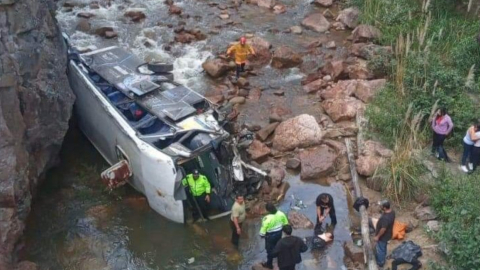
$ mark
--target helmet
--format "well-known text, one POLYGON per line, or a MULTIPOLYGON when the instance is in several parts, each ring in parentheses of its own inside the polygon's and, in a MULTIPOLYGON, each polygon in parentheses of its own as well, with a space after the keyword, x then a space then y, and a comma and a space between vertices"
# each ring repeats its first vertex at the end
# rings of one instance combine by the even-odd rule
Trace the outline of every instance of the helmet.
POLYGON ((246 39, 243 35, 240 39, 240 44, 242 44, 242 45, 246 43, 246 39))

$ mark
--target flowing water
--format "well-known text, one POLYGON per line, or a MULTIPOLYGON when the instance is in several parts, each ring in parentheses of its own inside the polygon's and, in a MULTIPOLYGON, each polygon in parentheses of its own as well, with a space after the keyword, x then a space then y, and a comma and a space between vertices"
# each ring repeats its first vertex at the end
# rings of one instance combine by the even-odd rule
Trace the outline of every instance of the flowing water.
MULTIPOLYGON (((143 197, 127 185, 112 192, 107 192, 99 179, 100 172, 108 165, 72 122, 61 153, 61 164, 48 173, 44 185, 40 188, 27 226, 26 245, 22 256, 37 263, 42 269, 250 269, 253 264, 265 258, 264 244, 258 235, 260 218, 248 219, 245 225, 239 251, 234 250, 229 242, 230 236, 228 218, 191 225, 182 225, 169 222, 151 210, 143 197)), ((287 45, 301 52, 305 51, 305 45, 319 38, 319 34, 307 31, 300 36, 280 32, 294 25, 299 25, 305 15, 317 9, 307 1, 282 1, 287 7, 287 13, 277 15, 256 6, 244 4, 235 11, 229 8, 231 19, 238 24, 216 27, 225 23, 218 16, 220 10, 207 4, 213 2, 188 0, 176 2, 190 18, 182 19, 168 14, 168 7, 160 0, 115 0, 109 8, 89 9, 88 1, 76 0, 81 4, 68 13, 60 1, 57 17, 62 29, 70 35, 73 43, 78 46, 95 45, 99 47, 117 45, 126 47, 147 60, 159 60, 174 63, 176 80, 183 83, 200 92, 204 92, 216 82, 207 78, 200 65, 205 59, 225 50, 229 42, 234 41, 242 34, 252 33, 263 37, 276 46, 287 45), (173 30, 167 24, 177 25, 178 21, 184 21, 187 28, 198 28, 208 34, 212 28, 218 29, 218 33, 209 34, 207 40, 190 45, 174 44, 169 52, 165 50, 165 44, 174 39, 173 30), (75 31, 78 18, 74 15, 80 11, 93 13, 92 24, 113 25, 119 32, 118 39, 109 40, 75 31), (125 9, 131 7, 145 7, 147 17, 142 23, 132 23, 123 16, 125 9)), ((287 107, 294 115, 305 113, 320 116, 322 111, 316 100, 302 93, 300 83, 304 75, 300 69, 277 70, 267 66, 260 70, 261 76, 250 77, 250 83, 263 89, 260 100, 243 105, 238 121, 262 125, 268 122, 269 111, 275 106, 287 107), (280 88, 285 91, 285 97, 279 97, 272 93, 280 88)), ((304 260, 298 269, 345 269, 343 244, 350 239, 349 207, 344 186, 302 182, 296 174, 287 174, 286 180, 292 185, 286 197, 279 207, 287 213, 292 203, 291 195, 301 199, 307 208, 302 210, 311 220, 315 220, 315 198, 319 193, 328 192, 333 195, 339 222, 335 229, 335 241, 327 250, 320 252, 308 252, 303 255, 304 260)), ((339 44, 346 39, 347 33, 334 32, 329 35, 329 40, 334 40, 339 44)), ((306 55, 303 60, 311 62, 314 68, 323 62, 323 57, 306 55)), ((295 235, 302 236, 311 236, 312 230, 296 230, 295 235)), ((340 45, 334 54, 345 54, 340 45)))

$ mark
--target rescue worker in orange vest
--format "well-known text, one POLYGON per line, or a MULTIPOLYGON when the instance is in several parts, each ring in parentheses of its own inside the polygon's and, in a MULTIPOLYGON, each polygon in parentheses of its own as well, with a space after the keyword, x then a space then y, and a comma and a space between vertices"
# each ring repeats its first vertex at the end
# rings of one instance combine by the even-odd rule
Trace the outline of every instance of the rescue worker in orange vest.
POLYGON ((256 55, 254 50, 253 49, 250 45, 246 44, 246 38, 241 36, 239 44, 234 45, 230 47, 227 51, 227 56, 231 56, 233 52, 234 56, 236 65, 236 78, 238 79, 240 75, 240 72, 244 72, 246 70, 244 70, 248 55, 256 55))

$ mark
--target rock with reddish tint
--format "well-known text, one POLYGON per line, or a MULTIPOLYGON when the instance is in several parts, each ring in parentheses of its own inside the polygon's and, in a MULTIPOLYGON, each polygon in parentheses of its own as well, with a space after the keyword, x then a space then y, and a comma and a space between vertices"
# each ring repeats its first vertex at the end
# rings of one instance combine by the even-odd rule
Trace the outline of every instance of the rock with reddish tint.
POLYGON ((197 40, 197 38, 193 34, 186 32, 181 32, 176 34, 174 39, 175 41, 180 43, 187 44, 191 43, 197 40))
POLYGON ((263 143, 257 140, 254 140, 250 145, 247 150, 247 151, 250 155, 252 160, 258 160, 263 158, 267 156, 271 153, 270 149, 263 143))
POLYGON ((256 66, 260 66, 268 64, 270 62, 272 55, 270 51, 271 45, 269 42, 262 38, 257 36, 255 36, 255 37, 247 39, 247 44, 251 45, 252 47, 255 51, 256 56, 250 59, 249 59, 251 64, 256 66))
POLYGON ((103 26, 96 28, 94 31, 96 35, 103 37, 105 37, 107 32, 114 32, 114 31, 113 27, 109 26, 103 26))
POLYGON ((358 26, 359 20, 360 11, 355 7, 351 7, 340 11, 340 12, 336 19, 336 21, 343 23, 343 24, 352 29, 356 28, 358 26))
POLYGON ((301 84, 304 85, 308 84, 319 79, 321 79, 323 78, 323 74, 320 72, 315 72, 317 73, 312 73, 307 75, 303 80, 302 78, 301 84))
POLYGON ((23 261, 19 263, 18 263, 15 269, 16 270, 37 270, 39 269, 37 265, 35 263, 28 261, 23 261))
POLYGON ((238 77, 237 84, 240 88, 248 87, 250 85, 247 79, 242 77, 240 77, 239 79, 238 77))
POLYGON ((323 132, 313 116, 305 114, 303 114, 296 117, 287 120, 283 122, 276 128, 275 133, 273 140, 273 148, 279 151, 285 151, 292 150, 298 147, 307 147, 317 145, 321 142, 323 136, 323 132))
POLYGON ((76 30, 79 31, 86 33, 89 33, 91 29, 91 25, 89 21, 86 19, 80 19, 78 22, 77 27, 76 25, 76 30))
POLYGON ((277 114, 275 113, 274 113, 270 115, 269 118, 269 123, 282 122, 283 120, 283 118, 277 114))
POLYGON ((228 71, 232 69, 226 61, 219 59, 207 59, 202 65, 203 69, 207 72, 208 75, 214 78, 217 78, 225 75, 228 71))
POLYGON ((273 8, 273 12, 276 14, 281 14, 286 12, 286 7, 284 5, 278 4, 280 5, 275 5, 273 8))
POLYGON ((274 95, 279 96, 284 96, 285 92, 282 90, 277 90, 273 92, 274 95))
POLYGON ((118 36, 118 33, 117 33, 113 31, 109 31, 105 32, 105 37, 106 39, 110 39, 114 38, 118 36))
POLYGON ((350 79, 369 79, 373 78, 373 74, 368 67, 368 63, 367 61, 362 59, 357 58, 347 66, 346 71, 347 72, 350 79))
POLYGON ((295 170, 299 168, 301 164, 300 160, 296 158, 291 158, 286 161, 286 167, 289 169, 295 170))
POLYGON ((327 83, 322 79, 318 79, 303 86, 303 91, 309 94, 314 93, 322 89, 327 86, 327 83))
POLYGON ((257 5, 260 7, 269 8, 269 9, 274 7, 276 3, 276 1, 274 0, 255 0, 257 1, 257 5))
POLYGON ((354 29, 352 33, 353 35, 353 41, 356 42, 363 42, 375 40, 379 39, 381 36, 381 32, 376 27, 369 25, 359 25, 354 29))
POLYGON ((216 105, 218 105, 222 104, 225 100, 225 99, 223 95, 213 95, 215 96, 210 96, 206 97, 208 101, 209 100, 212 103, 216 105))
POLYGON ((182 13, 182 9, 179 7, 173 4, 171 6, 170 4, 169 10, 169 14, 180 15, 182 13))
POLYGON ((314 224, 304 214, 293 210, 288 213, 288 220, 290 225, 295 229, 312 229, 314 228, 314 224))
POLYGON ((303 61, 302 56, 298 53, 297 53, 291 48, 287 46, 282 46, 276 49, 275 49, 272 60, 271 66, 278 69, 295 67, 296 66, 300 65, 303 61))
POLYGON ((352 45, 350 49, 350 53, 354 55, 362 58, 368 60, 380 55, 385 56, 387 57, 392 55, 392 47, 390 46, 382 46, 370 43, 371 44, 361 43, 356 43, 352 45))
POLYGON ((345 25, 343 23, 339 22, 334 22, 332 25, 334 29, 338 31, 345 30, 345 25))
POLYGON ((353 119, 356 117, 357 111, 364 108, 364 104, 360 101, 352 97, 348 97, 343 99, 331 99, 323 101, 321 104, 328 116, 335 122, 344 121, 348 121, 353 119))
POLYGON ((327 176, 334 171, 335 167, 335 162, 338 156, 335 150, 330 147, 326 145, 321 145, 316 147, 307 149, 303 151, 299 154, 299 158, 301 162, 301 179, 305 180, 310 179, 314 179, 327 176))
POLYGON ((302 21, 302 25, 307 28, 315 31, 321 33, 328 31, 330 24, 323 14, 319 13, 314 13, 309 15, 302 21))
POLYGON ((281 185, 286 174, 284 169, 277 166, 274 166, 274 167, 270 169, 269 176, 271 180, 271 186, 273 187, 277 187, 281 185))
POLYGON ((315 0, 315 2, 314 3, 323 7, 328 7, 332 6, 333 2, 333 0, 315 0))
POLYGON ((77 17, 88 19, 95 16, 94 14, 87 12, 79 12, 78 14, 77 12, 77 17))
POLYGON ((324 66, 322 69, 322 71, 326 74, 330 75, 333 79, 335 79, 339 77, 343 74, 344 70, 344 62, 341 60, 338 60, 334 61, 328 61, 324 66))
POLYGON ((262 141, 264 141, 274 132, 276 128, 279 124, 280 123, 271 123, 260 130, 256 133, 257 137, 262 141))
POLYGON ((229 100, 229 103, 234 104, 241 104, 245 103, 245 97, 243 97, 237 96, 239 97, 235 97, 229 100))
POLYGON ((276 106, 274 106, 274 107, 270 109, 270 114, 273 115, 275 114, 279 116, 280 117, 284 117, 291 114, 292 112, 288 107, 280 105, 276 106))
POLYGON ((130 8, 125 11, 124 16, 130 18, 132 21, 137 22, 138 22, 146 18, 145 12, 147 11, 143 8, 130 8))
POLYGON ((329 128, 325 129, 325 132, 324 139, 332 139, 342 137, 347 137, 356 136, 358 131, 358 129, 357 127, 345 128, 339 127, 335 127, 333 128, 329 128))
POLYGON ((320 93, 320 97, 323 99, 339 99, 348 97, 353 95, 353 94, 356 90, 358 82, 355 80, 342 80, 344 81, 339 81, 330 88, 324 90, 320 93))
POLYGON ((336 48, 336 44, 335 41, 332 41, 328 42, 326 45, 325 43, 325 48, 330 49, 334 49, 336 48))
POLYGON ((254 88, 249 91, 248 99, 251 101, 259 101, 261 97, 262 93, 262 91, 258 88, 254 88))
POLYGON ((393 155, 393 151, 383 146, 381 143, 369 140, 364 143, 364 144, 360 153, 356 161, 356 165, 358 174, 369 177, 369 176, 373 176, 375 172, 380 166, 384 165, 387 160, 393 155))
POLYGON ((384 79, 377 79, 379 80, 363 81, 359 81, 355 90, 354 95, 359 99, 366 103, 371 101, 376 94, 382 89, 384 88, 386 84, 386 80, 384 79))

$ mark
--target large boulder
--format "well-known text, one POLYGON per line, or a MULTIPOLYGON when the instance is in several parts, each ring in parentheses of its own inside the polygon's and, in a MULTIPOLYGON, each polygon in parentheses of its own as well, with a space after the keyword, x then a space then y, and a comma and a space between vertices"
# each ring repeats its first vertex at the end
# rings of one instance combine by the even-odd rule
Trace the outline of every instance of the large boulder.
POLYGON ((276 49, 275 50, 273 56, 271 65, 272 67, 281 69, 284 68, 289 68, 294 67, 300 65, 303 61, 302 56, 298 53, 297 53, 291 48, 287 46, 282 46, 276 49))
POLYGON ((302 21, 302 25, 307 28, 321 33, 325 32, 330 28, 330 24, 323 14, 319 13, 314 13, 309 15, 302 21))
POLYGON ((276 165, 271 168, 269 173, 269 177, 271 180, 271 186, 274 187, 278 187, 282 184, 286 174, 284 169, 276 165))
POLYGON ((356 97, 366 103, 371 101, 376 94, 383 88, 384 88, 386 84, 386 80, 384 79, 377 79, 379 80, 363 81, 359 81, 356 87, 354 94, 356 97))
POLYGON ((217 78, 225 75, 228 71, 232 69, 229 64, 225 61, 221 59, 207 59, 202 65, 203 69, 207 72, 208 75, 214 78, 217 78))
POLYGON ((359 25, 354 29, 352 33, 353 35, 353 41, 356 42, 362 42, 376 40, 380 38, 381 34, 380 30, 373 26, 367 25, 359 25))
POLYGON ((316 147, 307 149, 303 151, 299 154, 299 158, 301 162, 301 179, 315 179, 321 177, 327 176, 334 171, 335 167, 335 163, 338 156, 337 152, 332 148, 326 145, 321 145, 316 147))
POLYGON ((305 114, 303 114, 296 117, 287 120, 283 122, 276 128, 275 133, 273 140, 273 148, 280 151, 285 151, 292 150, 298 147, 307 147, 316 145, 320 143, 323 136, 323 132, 313 116, 305 114))
POLYGON ((288 220, 291 226, 295 229, 312 229, 314 228, 314 224, 304 214, 293 210, 288 213, 288 220))
POLYGON ((351 7, 340 11, 340 12, 336 19, 338 21, 342 23, 348 27, 352 29, 356 28, 358 26, 359 20, 360 11, 355 7, 351 7))
POLYGON ((321 103, 325 111, 330 117, 334 122, 351 120, 355 118, 358 110, 362 109, 365 106, 362 102, 352 97, 349 97, 341 99, 332 99, 326 100, 321 103))
POLYGON ((254 140, 250 145, 247 150, 253 160, 256 160, 261 159, 269 155, 271 151, 270 150, 265 144, 257 140, 254 140))
POLYGON ((381 166, 393 155, 393 151, 389 149, 384 147, 383 145, 378 142, 369 140, 364 143, 361 153, 360 152, 356 162, 357 171, 360 175, 368 177, 374 175, 375 171, 381 166))
POLYGON ((249 60, 252 65, 260 66, 268 64, 270 62, 272 55, 270 51, 271 47, 271 44, 266 40, 258 36, 255 36, 252 38, 247 39, 247 44, 251 45, 257 55, 253 58, 249 60))
POLYGON ((320 93, 320 97, 322 97, 322 99, 340 99, 348 97, 352 95, 356 90, 358 84, 357 80, 342 80, 344 81, 339 81, 330 88, 329 88, 325 90, 320 93))
POLYGON ((69 126, 74 99, 66 74, 67 57, 66 48, 54 16, 56 9, 56 1, 9 0, 0 2, 0 31, 1 35, 0 50, 0 269, 15 269, 14 263, 19 254, 12 254, 22 249, 24 245, 22 235, 25 228, 25 222, 30 213, 33 196, 46 171, 58 162, 58 155, 69 126))

